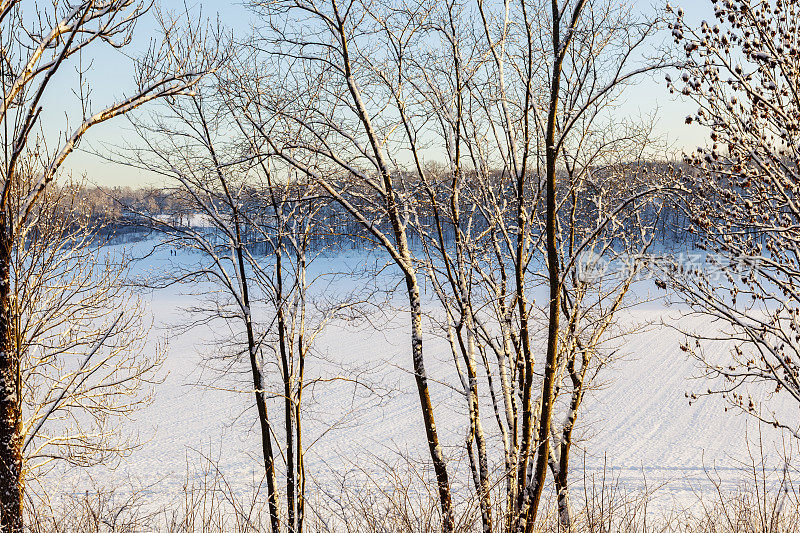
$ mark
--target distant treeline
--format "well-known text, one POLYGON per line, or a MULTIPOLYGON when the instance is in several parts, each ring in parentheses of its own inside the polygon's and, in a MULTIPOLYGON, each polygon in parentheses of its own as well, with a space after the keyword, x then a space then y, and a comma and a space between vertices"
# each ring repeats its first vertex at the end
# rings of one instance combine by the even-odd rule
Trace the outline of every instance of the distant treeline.
MULTIPOLYGON (((298 231, 291 221, 296 216, 312 217, 311 228, 307 235, 312 249, 328 248, 335 252, 346 249, 370 249, 373 245, 369 231, 349 215, 340 204, 321 194, 309 194, 307 184, 297 184, 294 188, 283 185, 279 195, 273 195, 264 187, 247 186, 237 193, 240 211, 246 215, 243 227, 246 233, 245 240, 253 252, 270 253, 276 233, 298 231), (290 221, 281 228, 275 226, 279 218, 290 221), (283 210, 283 217, 276 216, 276 207, 283 210), (276 204, 275 196, 281 198, 276 204)), ((180 189, 148 187, 137 188, 126 187, 81 186, 78 195, 94 232, 121 241, 138 240, 149 235, 165 225, 189 227, 214 232, 212 215, 194 211, 180 189)), ((688 230, 690 223, 682 208, 680 194, 660 194, 658 201, 645 204, 641 215, 658 230, 653 243, 666 247, 683 247, 694 244, 697 238, 688 230)), ((411 225, 411 244, 421 246, 420 231, 434 231, 438 217, 446 243, 452 239, 453 231, 446 212, 447 198, 441 198, 436 209, 429 190, 406 184, 405 194, 399 198, 408 212, 412 212, 415 223, 411 225)), ((673 165, 665 163, 650 163, 625 170, 613 180, 598 180, 606 187, 626 187, 625 172, 649 172, 660 175, 661 183, 666 172, 679 176, 673 165)), ((471 195, 467 184, 460 200, 462 213, 472 213, 461 217, 462 224, 471 224, 474 231, 479 231, 490 223, 471 204, 478 195, 471 195)), ((600 191, 587 187, 578 216, 583 217, 588 225, 597 217, 595 199, 607 191, 600 191)), ((496 186, 499 193, 512 199, 511 182, 498 175, 496 186)), ((367 195, 354 194, 350 196, 363 207, 371 202, 367 195)), ((379 214, 375 213, 376 224, 384 231, 391 230, 379 214)), ((230 215, 222 205, 215 215, 223 218, 230 215)), ((341 187, 353 187, 344 181, 341 187)), ((596 169, 598 175, 606 169, 596 169)), ((633 233, 639 228, 629 228, 633 233)))

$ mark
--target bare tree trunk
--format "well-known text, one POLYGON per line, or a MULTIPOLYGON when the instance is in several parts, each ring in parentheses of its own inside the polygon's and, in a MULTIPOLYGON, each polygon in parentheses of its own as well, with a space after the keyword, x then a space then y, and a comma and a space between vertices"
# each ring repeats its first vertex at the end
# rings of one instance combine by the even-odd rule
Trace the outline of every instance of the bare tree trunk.
POLYGON ((12 245, 6 215, 0 215, 0 272, 0 525, 2 533, 15 533, 23 531, 23 489, 21 444, 22 426, 19 397, 19 364, 14 341, 14 323, 11 304, 11 263, 12 245))
POLYGON ((527 516, 523 520, 525 533, 529 533, 533 528, 546 478, 549 455, 549 438, 554 398, 553 392, 556 380, 561 288, 559 259, 556 238, 557 227, 556 178, 556 158, 555 135, 561 65, 561 61, 557 59, 554 71, 546 136, 546 245, 550 296, 548 333, 544 376, 541 395, 541 408, 539 418, 535 470, 527 490, 530 494, 527 509, 523 509, 527 516))
POLYGON ((479 486, 476 488, 479 494, 483 528, 485 533, 492 533, 492 521, 488 467, 488 457, 486 440, 480 416, 476 363, 474 354, 476 350, 474 334, 474 325, 471 317, 472 309, 468 305, 467 310, 466 321, 468 342, 466 356, 466 363, 468 371, 470 400, 470 425, 475 438, 478 455, 479 486))
MULTIPOLYGON (((466 281, 469 267, 465 255, 464 235, 461 230, 459 199, 459 192, 461 172, 459 163, 460 144, 457 140, 453 164, 454 168, 450 188, 450 215, 452 222, 455 245, 455 264, 452 264, 447 251, 448 247, 439 210, 436 191, 427 183, 426 188, 430 196, 436 230, 437 246, 444 260, 446 276, 459 311, 459 324, 455 326, 456 335, 450 341, 453 356, 457 358, 455 338, 458 340, 458 347, 467 369, 467 382, 462 382, 467 399, 470 424, 465 443, 470 462, 475 488, 479 498, 483 531, 489 533, 493 530, 489 482, 487 445, 480 414, 477 370, 475 354, 477 349, 474 314, 466 281), (472 447, 473 439, 477 450, 477 462, 472 447), (468 340, 464 343, 464 328, 468 340)), ((429 275, 435 291, 446 308, 450 304, 442 286, 437 282, 436 275, 431 267, 429 275)), ((452 315, 448 310, 447 317, 450 322, 452 315)), ((418 174, 424 178, 424 173, 420 170, 418 174)), ((427 252, 431 261, 431 253, 427 252)), ((425 236, 421 230, 420 235, 425 236)))
MULTIPOLYGON (((294 403, 296 437, 297 457, 296 461, 297 469, 297 533, 302 533, 303 529, 305 512, 305 480, 304 457, 300 404, 301 405, 303 389, 306 349, 305 337, 306 333, 306 304, 304 295, 301 300, 301 312, 297 344, 298 362, 298 374, 296 399, 294 403)), ((306 251, 310 229, 307 224, 301 241, 302 247, 297 250, 297 269, 301 294, 306 295, 306 251)))
POLYGON ((280 522, 278 507, 274 461, 271 438, 271 431, 264 392, 264 384, 252 320, 252 310, 243 247, 241 223, 237 205, 232 196, 222 172, 220 163, 208 129, 208 125, 203 116, 202 109, 195 99, 193 103, 199 114, 203 119, 201 123, 204 137, 208 142, 207 147, 214 163, 214 168, 228 202, 233 208, 233 227, 235 240, 234 244, 237 263, 239 281, 241 285, 241 300, 248 345, 248 349, 261 434, 262 446, 262 455, 264 459, 268 494, 267 494, 271 525, 273 533, 280 533, 280 522))
POLYGON ((279 533, 280 530, 276 486, 274 459, 271 440, 271 432, 263 389, 263 379, 256 355, 255 344, 252 327, 248 317, 248 325, 247 330, 250 359, 257 408, 259 419, 262 444, 262 452, 265 464, 265 473, 267 478, 268 504, 270 515, 270 520, 273 533, 279 533))
POLYGON ((295 471, 293 419, 291 380, 292 376, 286 339, 286 322, 284 310, 283 291, 282 241, 279 237, 275 253, 276 263, 275 273, 276 277, 276 295, 277 321, 279 341, 279 353, 283 375, 286 452, 287 528, 290 533, 294 533, 296 529, 295 524, 295 471))
MULTIPOLYGON (((349 90, 370 143, 385 189, 386 209, 398 248, 399 262, 404 271, 411 313, 412 339, 412 357, 415 376, 430 453, 437 481, 442 513, 442 531, 448 533, 454 530, 454 523, 449 478, 436 428, 424 364, 422 341, 422 311, 419 285, 408 244, 408 239, 395 198, 395 192, 391 173, 381 148, 381 142, 373 128, 368 112, 353 78, 344 27, 340 19, 339 26, 346 77, 349 90)), ((333 8, 339 18, 335 2, 333 8)))
POLYGON ((577 418, 578 411, 583 397, 585 371, 579 375, 580 382, 576 383, 576 375, 574 368, 569 371, 573 376, 573 387, 567 418, 564 424, 560 441, 558 447, 557 461, 554 472, 554 479, 557 495, 557 501, 559 521, 564 531, 568 533, 572 531, 572 517, 568 482, 569 464, 569 459, 572 443, 572 434, 577 418))
POLYGON ((546 356, 542 389, 537 442, 535 471, 526 489, 526 506, 520 511, 526 515, 520 522, 520 529, 530 533, 533 529, 547 473, 549 454, 550 430, 554 399, 554 391, 557 369, 558 344, 561 290, 560 270, 557 237, 556 165, 558 154, 556 139, 557 120, 563 61, 575 27, 586 0, 578 0, 574 8, 568 30, 562 42, 560 31, 562 13, 556 1, 552 2, 553 46, 553 62, 548 113, 545 136, 546 158, 546 218, 545 227, 550 299, 549 306, 549 319, 546 356))
MULTIPOLYGON (((467 380, 464 392, 468 398, 469 428, 465 445, 468 453, 476 491, 478 495, 481 512, 483 533, 492 533, 491 495, 488 474, 488 455, 485 435, 483 430, 479 407, 479 402, 477 370, 475 359, 476 344, 474 334, 474 325, 471 319, 471 309, 467 303, 466 309, 468 314, 462 315, 465 325, 460 324, 455 328, 459 346, 467 371, 467 380), (462 332, 465 327, 467 331, 467 342, 465 346, 462 332), (473 439, 477 450, 477 460, 476 462, 472 446, 473 439)), ((455 346, 451 346, 454 351, 455 346)))
POLYGON ((411 311, 412 341, 412 353, 414 372, 417 387, 420 400, 427 440, 437 482, 442 512, 442 531, 448 533, 454 530, 454 520, 452 512, 452 504, 449 479, 443 454, 434 420, 434 416, 424 364, 422 340, 422 322, 421 299, 418 281, 409 261, 409 271, 405 275, 411 311))
MULTIPOLYGON (((302 369, 300 372, 300 389, 297 394, 297 400, 295 406, 295 413, 297 456, 297 484, 298 488, 297 499, 297 533, 302 533, 303 529, 305 510, 305 483, 304 454, 302 440, 302 433, 300 421, 300 408, 302 385, 302 369)), ((301 358, 301 367, 304 365, 301 358)))
MULTIPOLYGON (((264 393, 263 377, 257 355, 257 349, 250 311, 250 303, 241 239, 237 243, 236 252, 242 289, 242 298, 245 308, 245 322, 249 355, 262 441, 262 453, 264 460, 268 494, 267 495, 272 533, 280 533, 280 525, 278 509, 274 460, 271 438, 271 432, 264 393)), ((234 220, 235 228, 238 237, 240 230, 238 220, 234 220)))
POLYGON ((520 325, 519 333, 522 358, 518 358, 519 364, 519 388, 522 392, 522 418, 521 437, 516 475, 516 510, 522 512, 525 502, 528 465, 532 451, 531 443, 534 425, 532 404, 533 360, 530 347, 530 339, 527 306, 524 287, 525 280, 524 271, 526 267, 524 259, 525 247, 526 217, 523 210, 524 186, 524 179, 521 175, 517 181, 518 208, 517 215, 518 232, 515 267, 516 293, 520 325))

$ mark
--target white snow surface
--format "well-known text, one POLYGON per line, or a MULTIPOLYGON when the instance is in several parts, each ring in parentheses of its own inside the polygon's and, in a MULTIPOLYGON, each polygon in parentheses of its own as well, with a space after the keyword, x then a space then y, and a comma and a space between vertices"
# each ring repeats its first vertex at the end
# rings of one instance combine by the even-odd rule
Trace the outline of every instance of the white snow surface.
MULTIPOLYGON (((650 323, 650 327, 629 337, 619 348, 619 359, 602 375, 603 387, 587 396, 580 414, 579 448, 572 453, 576 484, 586 476, 605 476, 632 490, 656 487, 671 500, 682 502, 713 489, 709 476, 732 488, 744 475, 739 466, 748 460, 747 434, 752 441, 758 438, 758 426, 748 417, 724 410, 722 399, 702 397, 690 404, 684 394, 707 389, 696 364, 678 346, 685 336, 670 325, 681 325, 708 332, 718 331, 716 325, 694 318, 681 318, 681 309, 651 302, 620 316, 626 323, 650 323)), ((63 490, 84 491, 91 477, 98 486, 130 484, 148 488, 154 499, 167 505, 198 472, 202 455, 213 459, 233 486, 257 483, 263 470, 255 410, 246 366, 238 365, 241 375, 221 376, 202 364, 224 348, 216 343, 230 332, 213 324, 183 332, 173 327, 187 322, 194 298, 184 285, 144 294, 154 324, 151 347, 165 340, 167 353, 162 373, 164 381, 154 387, 154 400, 129 422, 143 444, 114 469, 96 468, 91 470, 59 469, 48 475, 63 490)), ((326 379, 306 390, 305 442, 308 474, 324 486, 333 469, 340 473, 358 467, 370 471, 379 460, 396 461, 401 453, 425 461, 427 448, 411 366, 408 315, 401 311, 387 311, 386 316, 374 315, 372 324, 335 322, 316 340, 316 357, 307 363, 307 375, 326 379)), ((431 331, 424 340, 426 370, 431 382, 437 425, 447 453, 460 456, 466 427, 464 400, 455 391, 458 383, 448 345, 439 335, 431 331)), ((191 261, 192 257, 160 249, 134 268, 139 276, 175 261, 191 261)), ((334 258, 317 258, 313 269, 343 269, 366 261, 355 253, 334 258)), ((773 456, 782 447, 778 431, 763 429, 764 450, 773 456)), ((468 481, 464 461, 454 457, 451 467, 462 484, 468 481)), ((498 434, 488 402, 482 412, 487 433, 498 434)), ((281 402, 277 399, 268 407, 280 431, 281 402)), ((137 254, 147 249, 148 243, 122 245, 137 254)), ((338 280, 339 284, 358 286, 364 279, 338 280)), ((392 271, 381 274, 392 283, 392 271)), ((796 414, 796 406, 786 405, 788 412, 796 414)), ((331 290, 323 282, 317 290, 331 290)), ((394 299, 402 306, 402 293, 394 299)), ((724 345, 715 348, 724 356, 724 345)))

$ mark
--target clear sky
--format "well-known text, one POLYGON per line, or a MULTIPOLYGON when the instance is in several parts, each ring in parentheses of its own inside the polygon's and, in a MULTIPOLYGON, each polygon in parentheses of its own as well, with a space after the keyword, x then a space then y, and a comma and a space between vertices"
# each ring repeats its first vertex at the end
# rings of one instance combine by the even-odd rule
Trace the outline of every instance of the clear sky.
MULTIPOLYGON (((684 117, 692 112, 694 105, 669 94, 661 73, 626 90, 622 114, 648 116, 655 112, 655 131, 663 135, 674 150, 690 150, 705 143, 706 132, 698 126, 684 124, 684 117)), ((90 152, 102 150, 103 143, 120 144, 133 136, 127 121, 122 117, 94 127, 87 135, 78 151, 69 157, 67 168, 74 176, 86 175, 89 182, 110 186, 126 186, 159 185, 164 179, 130 168, 108 162, 90 152)), ((133 86, 129 62, 110 49, 94 54, 90 74, 93 101, 99 106, 123 95, 133 86)), ((225 26, 245 34, 253 22, 246 8, 240 3, 214 0, 161 0, 161 6, 167 10, 183 10, 185 5, 196 16, 201 13, 204 18, 219 18, 225 26)), ((74 73, 66 72, 55 86, 66 88, 54 98, 58 105, 49 104, 53 111, 44 115, 44 123, 53 130, 64 127, 64 104, 74 99, 69 88, 75 77, 74 73)), ((687 22, 713 18, 711 0, 671 0, 674 6, 681 5, 686 12, 687 22)), ((133 49, 142 49, 151 37, 156 24, 150 15, 138 25, 133 49)), ((633 0, 635 7, 645 13, 650 13, 660 0, 633 0)))

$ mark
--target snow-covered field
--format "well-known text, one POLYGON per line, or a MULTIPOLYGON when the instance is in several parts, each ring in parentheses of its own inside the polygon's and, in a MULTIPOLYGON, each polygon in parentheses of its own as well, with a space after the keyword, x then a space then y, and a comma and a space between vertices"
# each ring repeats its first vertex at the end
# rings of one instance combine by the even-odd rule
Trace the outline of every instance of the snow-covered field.
MULTIPOLYGON (((621 321, 651 324, 621 345, 618 360, 605 372, 602 389, 592 392, 583 405, 580 449, 574 453, 575 479, 580 483, 584 456, 587 476, 600 476, 605 464, 606 476, 633 490, 654 486, 669 501, 687 502, 696 494, 711 491, 710 476, 731 487, 744 476, 738 466, 748 459, 746 429, 751 442, 758 438, 756 425, 742 416, 727 412, 719 398, 701 398, 689 405, 684 393, 706 390, 695 363, 678 348, 683 334, 665 324, 687 324, 679 308, 652 303, 622 315, 621 321)), ((167 356, 162 371, 164 382, 155 386, 153 403, 135 415, 133 425, 144 444, 115 470, 92 470, 93 479, 101 486, 129 483, 146 488, 165 501, 179 493, 187 478, 196 476, 201 456, 212 458, 230 483, 246 485, 259 480, 262 466, 252 395, 247 393, 247 374, 225 378, 202 364, 222 348, 216 343, 227 335, 223 328, 208 326, 181 332, 173 328, 189 320, 185 308, 193 304, 192 296, 175 287, 143 295, 153 320, 152 342, 166 341, 167 356)), ((373 324, 332 323, 316 341, 317 356, 308 364, 310 376, 325 378, 307 391, 306 437, 308 473, 324 485, 332 469, 341 472, 358 466, 368 470, 382 458, 392 463, 401 453, 425 459, 426 449, 418 401, 411 374, 406 315, 397 310, 373 317, 373 324)), ((432 385, 438 426, 448 449, 456 453, 464 439, 464 403, 453 390, 456 380, 451 357, 444 340, 432 333, 425 341, 427 372, 437 382, 432 385)), ((177 258, 162 250, 135 267, 139 275, 177 258)), ((81 491, 86 482, 85 474, 67 473, 58 483, 81 491)), ((765 451, 772 455, 781 447, 778 434, 764 430, 765 451)), ((346 266, 364 260, 356 255, 324 260, 346 266)), ((716 326, 691 318, 690 327, 711 332, 716 326)), ((493 423, 490 409, 484 409, 487 427, 493 423)), ((460 478, 467 479, 461 465, 460 478)))

